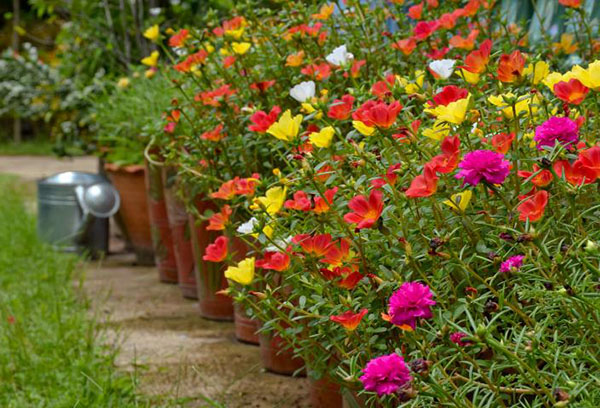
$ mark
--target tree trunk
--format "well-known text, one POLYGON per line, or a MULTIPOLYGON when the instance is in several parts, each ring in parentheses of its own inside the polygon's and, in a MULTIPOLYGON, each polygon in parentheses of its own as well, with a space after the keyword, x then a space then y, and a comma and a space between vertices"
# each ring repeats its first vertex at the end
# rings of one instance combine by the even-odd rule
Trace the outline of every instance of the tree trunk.
MULTIPOLYGON (((14 52, 18 52, 19 48, 19 36, 17 31, 17 27, 20 23, 20 7, 19 0, 13 0, 13 20, 12 33, 11 46, 14 52)), ((13 139, 15 143, 21 143, 21 137, 22 132, 21 121, 20 117, 16 116, 13 120, 13 139)))

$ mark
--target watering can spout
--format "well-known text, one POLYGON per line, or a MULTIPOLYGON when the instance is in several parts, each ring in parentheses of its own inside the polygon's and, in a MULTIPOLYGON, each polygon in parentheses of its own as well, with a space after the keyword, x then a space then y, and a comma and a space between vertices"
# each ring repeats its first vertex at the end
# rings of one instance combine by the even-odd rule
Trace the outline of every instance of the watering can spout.
POLYGON ((75 235, 78 242, 84 239, 93 225, 93 221, 97 218, 108 218, 115 214, 118 210, 120 205, 120 196, 114 187, 107 182, 102 182, 87 186, 78 185, 75 189, 75 194, 79 205, 83 214, 75 235))

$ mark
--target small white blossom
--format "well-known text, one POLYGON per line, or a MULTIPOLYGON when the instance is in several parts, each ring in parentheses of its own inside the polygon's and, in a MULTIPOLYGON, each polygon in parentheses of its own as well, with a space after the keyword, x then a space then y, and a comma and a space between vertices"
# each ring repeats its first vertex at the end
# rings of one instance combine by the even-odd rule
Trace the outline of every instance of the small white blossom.
POLYGON ((293 87, 290 91, 290 96, 299 102, 303 103, 315 96, 315 83, 312 81, 305 81, 293 87))
POLYGON ((342 45, 334 49, 326 58, 327 62, 331 64, 336 66, 340 66, 344 65, 355 57, 353 54, 347 51, 346 45, 342 45))
POLYGON ((434 72, 442 79, 446 79, 450 77, 454 71, 454 66, 457 61, 450 59, 444 59, 440 60, 436 60, 429 63, 429 68, 434 72))
POLYGON ((241 234, 249 234, 253 233, 256 226, 258 226, 258 220, 254 217, 251 218, 251 219, 246 222, 242 224, 237 228, 237 232, 241 234))

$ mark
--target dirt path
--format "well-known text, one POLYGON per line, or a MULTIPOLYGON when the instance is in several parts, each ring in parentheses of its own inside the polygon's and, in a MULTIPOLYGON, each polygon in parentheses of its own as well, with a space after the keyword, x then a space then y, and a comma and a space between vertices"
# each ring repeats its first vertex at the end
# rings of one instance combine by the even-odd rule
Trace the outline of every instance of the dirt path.
MULTIPOLYGON (((93 311, 105 323, 110 340, 118 339, 122 349, 116 363, 124 370, 139 373, 142 392, 156 397, 158 407, 164 397, 178 397, 182 407, 208 407, 207 397, 229 408, 307 407, 307 380, 281 376, 265 372, 260 367, 258 347, 240 343, 235 340, 233 324, 207 321, 199 317, 195 302, 184 299, 176 285, 158 283, 158 273, 154 268, 135 266, 133 255, 123 252, 123 243, 114 237, 111 241, 111 255, 101 262, 90 262, 86 268, 84 288, 91 300, 93 311)), ((30 182, 38 178, 62 171, 95 171, 97 164, 95 158, 80 158, 69 162, 45 157, 0 157, 0 172, 15 174, 30 182)))

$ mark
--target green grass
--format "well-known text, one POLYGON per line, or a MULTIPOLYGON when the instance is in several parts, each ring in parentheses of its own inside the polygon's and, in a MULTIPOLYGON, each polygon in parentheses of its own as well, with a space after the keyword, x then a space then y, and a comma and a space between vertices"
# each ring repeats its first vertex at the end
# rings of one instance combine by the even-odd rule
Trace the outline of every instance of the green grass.
POLYGON ((115 347, 102 344, 100 327, 90 315, 88 305, 77 284, 73 280, 79 264, 77 257, 58 253, 39 241, 36 234, 35 218, 25 210, 23 195, 16 179, 0 176, 0 191, 4 192, 0 203, 0 248, 0 407, 103 407, 137 407, 150 405, 136 395, 134 377, 116 371, 114 361, 117 351, 115 347))
POLYGON ((53 142, 41 140, 39 141, 24 141, 20 143, 8 142, 4 141, 0 142, 0 155, 14 156, 23 155, 31 155, 35 156, 46 155, 53 155, 53 142))

